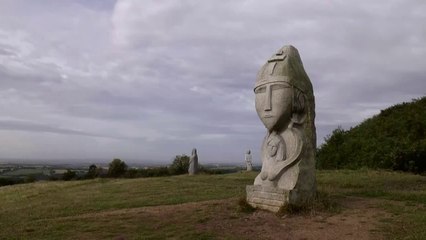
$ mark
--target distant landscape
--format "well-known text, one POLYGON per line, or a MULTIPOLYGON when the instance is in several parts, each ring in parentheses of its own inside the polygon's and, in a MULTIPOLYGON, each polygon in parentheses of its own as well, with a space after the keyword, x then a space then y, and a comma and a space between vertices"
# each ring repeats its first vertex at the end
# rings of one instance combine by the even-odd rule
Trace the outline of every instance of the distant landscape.
MULTIPOLYGON (((109 165, 107 162, 97 163, 85 163, 81 162, 77 163, 61 164, 37 163, 33 163, 34 161, 30 163, 24 163, 24 160, 20 160, 19 163, 3 163, 11 160, 1 161, 0 159, 0 186, 7 185, 11 185, 19 183, 27 183, 37 181, 64 180, 64 173, 71 172, 75 173, 75 176, 71 179, 85 179, 91 165, 95 165, 100 172, 98 177, 107 177, 109 165)), ((203 169, 211 171, 236 172, 244 168, 242 165, 234 164, 225 164, 206 164, 202 165, 203 169)), ((157 169, 168 168, 170 164, 141 163, 137 164, 130 164, 127 168, 135 171, 140 170, 144 170, 148 171, 157 169)), ((261 166, 255 166, 254 169, 259 169, 261 166)))
MULTIPOLYGON (((378 114, 347 130, 339 127, 326 137, 324 143, 317 148, 316 168, 321 169, 359 169, 364 168, 406 171, 423 174, 426 170, 426 96, 409 102, 401 103, 383 110, 378 114)), ((94 166, 98 169, 95 177, 108 177, 109 161, 114 160, 71 160, 67 161, 10 159, 0 160, 0 186, 44 180, 73 180, 92 178, 94 176, 87 176, 90 166, 94 166)), ((185 169, 188 165, 188 156, 182 154, 167 162, 160 163, 153 161, 128 161, 122 159, 126 164, 127 173, 119 176, 129 178, 140 177, 174 175, 186 173, 185 169), (171 173, 169 168, 175 159, 180 156, 184 157, 186 161, 179 171, 171 173)), ((203 169, 210 173, 228 173, 237 172, 245 169, 245 163, 242 161, 234 163, 212 163, 202 164, 203 169)), ((259 170, 261 166, 255 166, 255 170, 259 170)))
POLYGON ((245 185, 252 184, 261 166, 255 166, 254 171, 246 172, 244 164, 202 164, 199 175, 187 176, 189 156, 177 155, 169 164, 127 164, 123 159, 113 159, 109 162, 56 164, 44 163, 4 162, 0 164, 0 222, 1 239, 233 239, 278 239, 282 237, 312 239, 426 239, 426 157, 426 97, 407 103, 402 103, 383 110, 377 115, 348 130, 339 127, 331 133, 317 150, 317 192, 315 202, 303 209, 284 209, 276 214, 253 209, 245 203, 245 185))

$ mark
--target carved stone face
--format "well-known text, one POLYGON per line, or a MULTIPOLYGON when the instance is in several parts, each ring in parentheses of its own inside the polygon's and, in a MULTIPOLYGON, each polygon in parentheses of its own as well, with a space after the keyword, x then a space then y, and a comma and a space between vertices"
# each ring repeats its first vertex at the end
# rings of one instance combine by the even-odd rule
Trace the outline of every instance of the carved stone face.
POLYGON ((274 129, 280 129, 285 126, 287 126, 291 118, 292 114, 292 94, 293 94, 291 86, 284 82, 273 82, 271 83, 267 83, 256 88, 255 91, 255 105, 257 113, 259 117, 267 129, 271 131, 274 129))

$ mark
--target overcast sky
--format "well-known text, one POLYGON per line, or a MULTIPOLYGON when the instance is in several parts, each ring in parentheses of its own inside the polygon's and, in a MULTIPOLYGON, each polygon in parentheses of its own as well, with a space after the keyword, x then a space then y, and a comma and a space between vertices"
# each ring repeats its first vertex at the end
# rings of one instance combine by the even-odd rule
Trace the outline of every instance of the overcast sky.
POLYGON ((42 0, 38 1, 0 0, 0 158, 95 159, 103 159, 107 162, 116 157, 126 160, 153 160, 167 163, 177 154, 190 154, 193 147, 198 149, 200 162, 243 162, 245 150, 251 149, 256 163, 260 163, 259 157, 260 145, 266 130, 255 113, 253 88, 257 72, 265 61, 281 46, 291 44, 298 49, 306 70, 313 84, 316 101, 316 122, 319 145, 323 142, 324 137, 339 125, 348 128, 392 105, 426 95, 426 0, 388 0, 384 1, 356 0, 324 0, 294 1, 272 0, 265 1, 245 0, 224 1, 212 0, 117 0, 81 0, 75 1, 42 0))

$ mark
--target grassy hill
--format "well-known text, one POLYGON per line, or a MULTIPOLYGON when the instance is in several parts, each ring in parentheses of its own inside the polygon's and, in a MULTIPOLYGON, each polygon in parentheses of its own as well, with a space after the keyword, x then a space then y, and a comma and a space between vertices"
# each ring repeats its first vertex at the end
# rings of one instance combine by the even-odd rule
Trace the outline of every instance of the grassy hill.
POLYGON ((417 172, 422 172, 426 171, 426 96, 408 103, 401 103, 381 111, 380 114, 366 120, 357 126, 346 131, 340 128, 334 130, 317 152, 317 167, 321 169, 333 169, 346 168, 355 169, 363 167, 390 169, 417 172))
POLYGON ((245 195, 245 185, 253 183, 256 172, 218 175, 174 176, 170 177, 127 179, 103 179, 63 182, 42 182, 0 187, 0 239, 275 239, 288 236, 322 239, 329 237, 340 239, 361 239, 366 236, 379 238, 384 235, 393 239, 426 239, 426 179, 422 176, 392 172, 365 170, 335 170, 331 171, 319 171, 317 175, 320 205, 301 215, 278 216, 264 211, 248 212, 241 211, 238 199, 245 195))

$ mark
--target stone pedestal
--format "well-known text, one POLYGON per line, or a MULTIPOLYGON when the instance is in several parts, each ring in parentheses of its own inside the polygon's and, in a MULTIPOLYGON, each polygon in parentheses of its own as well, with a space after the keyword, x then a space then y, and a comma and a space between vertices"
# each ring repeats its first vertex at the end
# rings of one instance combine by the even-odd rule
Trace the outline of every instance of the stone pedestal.
POLYGON ((252 206, 256 208, 262 209, 274 212, 278 212, 281 207, 286 204, 289 203, 291 198, 294 198, 294 191, 290 190, 286 190, 277 188, 258 185, 247 185, 246 188, 247 198, 247 202, 252 206))

